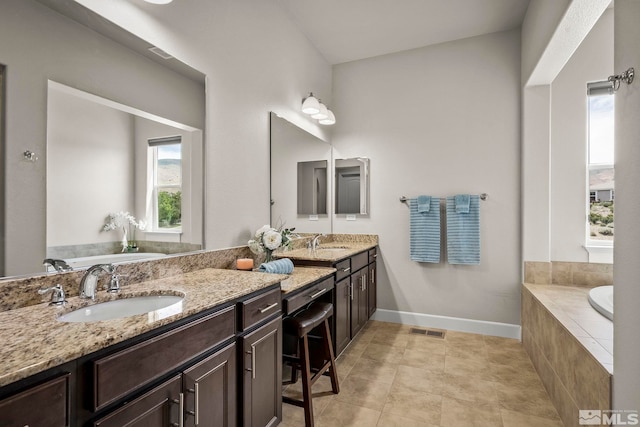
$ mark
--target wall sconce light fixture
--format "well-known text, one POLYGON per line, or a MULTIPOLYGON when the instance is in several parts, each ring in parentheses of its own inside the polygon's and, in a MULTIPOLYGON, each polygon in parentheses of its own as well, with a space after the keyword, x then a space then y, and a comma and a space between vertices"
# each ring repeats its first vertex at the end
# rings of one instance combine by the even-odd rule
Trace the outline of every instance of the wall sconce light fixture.
POLYGON ((303 99, 302 106, 301 108, 303 113, 311 116, 311 118, 318 120, 320 124, 325 125, 333 125, 336 121, 334 113, 330 110, 318 99, 310 92, 308 96, 303 99))

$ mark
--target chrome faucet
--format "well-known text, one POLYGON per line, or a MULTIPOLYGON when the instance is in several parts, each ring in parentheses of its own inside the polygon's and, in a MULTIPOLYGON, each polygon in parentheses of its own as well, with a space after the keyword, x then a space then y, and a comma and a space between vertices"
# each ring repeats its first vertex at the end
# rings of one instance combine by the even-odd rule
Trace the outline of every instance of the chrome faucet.
POLYGON ((320 234, 315 235, 311 241, 309 246, 311 250, 316 250, 318 247, 320 243, 319 241, 321 237, 325 237, 327 235, 323 233, 318 233, 320 234))
POLYGON ((73 269, 72 267, 67 264, 67 262, 61 259, 56 259, 48 258, 43 261, 43 265, 49 265, 54 268, 57 272, 61 272, 72 271, 73 269))
POLYGON ((97 264, 90 267, 85 273, 80 282, 80 298, 86 298, 95 299, 97 288, 97 282, 98 278, 102 272, 105 272, 112 275, 112 279, 115 274, 115 266, 111 264, 97 264))

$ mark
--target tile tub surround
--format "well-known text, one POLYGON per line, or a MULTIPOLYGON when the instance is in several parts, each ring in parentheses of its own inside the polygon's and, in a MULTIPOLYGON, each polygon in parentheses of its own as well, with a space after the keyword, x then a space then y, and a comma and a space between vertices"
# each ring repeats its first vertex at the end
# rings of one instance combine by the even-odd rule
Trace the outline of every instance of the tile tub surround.
POLYGON ((544 285, 549 284, 592 287, 613 284, 613 264, 608 264, 573 262, 560 262, 556 261, 548 262, 533 262, 527 261, 524 263, 525 283, 538 284, 544 285))
MULTIPOLYGON (((117 267, 117 273, 122 275, 121 286, 125 287, 132 284, 155 279, 183 274, 206 268, 235 269, 235 259, 240 258, 255 258, 247 246, 240 247, 170 256, 164 258, 123 263, 117 267)), ((20 278, 7 278, 0 280, 0 312, 42 303, 48 301, 51 297, 38 295, 37 290, 61 284, 68 298, 79 295, 79 284, 84 273, 84 269, 65 273, 44 274, 20 278)), ((110 277, 103 275, 100 283, 104 284, 110 277)))
POLYGON ((284 279, 284 275, 216 269, 203 269, 166 278, 146 281, 124 289, 117 295, 100 292, 95 303, 132 296, 165 294, 184 295, 182 312, 164 319, 152 319, 147 313, 114 320, 86 323, 67 323, 56 321, 59 315, 94 303, 77 297, 70 298, 66 307, 56 307, 46 304, 34 305, 0 313, 0 361, 0 387, 5 385, 88 354, 178 320, 234 300, 243 296, 277 284, 284 279))
MULTIPOLYGON (((316 427, 455 427, 478 426, 489 427, 562 427, 562 423, 521 343, 517 340, 451 331, 447 331, 443 339, 408 333, 412 326, 370 320, 359 334, 337 360, 341 391, 338 395, 332 394, 330 380, 322 376, 313 387, 314 418, 316 427)), ((303 409, 284 403, 282 427, 301 427, 305 426, 303 409)), ((284 394, 296 398, 302 395, 300 381, 284 388, 284 394)))
POLYGON ((595 311, 590 305, 587 298, 589 288, 577 286, 524 284, 522 290, 522 330, 523 344, 566 426, 578 426, 578 410, 583 409, 611 409, 611 380, 613 369, 612 341, 613 337, 613 323, 595 311))

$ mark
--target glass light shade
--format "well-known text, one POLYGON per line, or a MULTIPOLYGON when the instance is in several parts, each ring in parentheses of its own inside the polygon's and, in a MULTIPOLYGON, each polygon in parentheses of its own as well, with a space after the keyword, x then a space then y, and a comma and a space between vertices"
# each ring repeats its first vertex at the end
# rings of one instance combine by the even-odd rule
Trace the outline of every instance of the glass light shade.
POLYGON ((308 97, 303 100, 302 107, 302 112, 306 114, 311 115, 319 113, 320 109, 320 104, 317 98, 316 99, 311 92, 308 97))
POLYGON ((319 122, 320 124, 325 125, 332 125, 336 123, 335 115, 334 114, 331 110, 327 110, 328 112, 328 117, 324 119, 320 119, 319 122))
POLYGON ((168 4, 172 2, 174 0, 143 0, 148 3, 163 5, 164 4, 168 4))
POLYGON ((328 116, 328 110, 326 106, 322 103, 320 102, 319 104, 320 108, 318 113, 310 115, 313 119, 322 120, 327 118, 328 116))

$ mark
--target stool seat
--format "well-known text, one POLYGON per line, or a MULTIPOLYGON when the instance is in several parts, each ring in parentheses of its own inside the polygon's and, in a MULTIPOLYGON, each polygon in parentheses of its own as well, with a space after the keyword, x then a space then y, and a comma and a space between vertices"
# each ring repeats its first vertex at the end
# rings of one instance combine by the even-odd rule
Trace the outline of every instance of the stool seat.
POLYGON ((333 314, 333 305, 329 303, 318 302, 313 304, 308 308, 293 316, 283 319, 283 329, 285 333, 301 337, 309 333, 313 329, 321 324, 333 314))
POLYGON ((314 427, 312 396, 311 387, 319 377, 326 373, 330 376, 333 394, 339 393, 339 387, 329 323, 329 319, 333 314, 333 305, 325 302, 314 302, 310 305, 293 316, 283 319, 283 326, 284 334, 295 337, 297 344, 291 353, 283 350, 283 361, 290 364, 292 368, 291 382, 295 383, 297 379, 297 370, 301 370, 303 397, 302 401, 285 396, 283 396, 283 402, 303 407, 305 414, 305 427, 314 427), (320 350, 311 355, 309 343, 311 330, 318 327, 319 338, 311 336, 313 340, 320 339, 322 345, 320 350), (321 361, 312 366, 312 359, 321 361))

